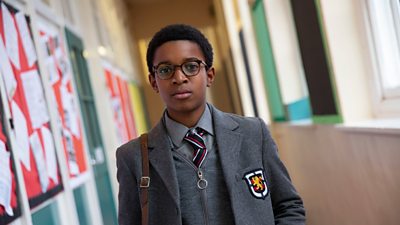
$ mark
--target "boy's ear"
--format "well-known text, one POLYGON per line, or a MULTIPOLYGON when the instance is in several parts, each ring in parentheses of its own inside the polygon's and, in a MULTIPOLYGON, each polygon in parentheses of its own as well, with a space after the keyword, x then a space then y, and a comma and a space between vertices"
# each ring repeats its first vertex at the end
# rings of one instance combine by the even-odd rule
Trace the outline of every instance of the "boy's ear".
POLYGON ((215 71, 214 67, 211 67, 207 72, 207 87, 210 87, 214 80, 215 76, 215 71))
POLYGON ((158 92, 157 93, 159 92, 157 84, 157 83, 155 78, 156 77, 151 74, 148 75, 149 82, 151 85, 154 91, 158 92))

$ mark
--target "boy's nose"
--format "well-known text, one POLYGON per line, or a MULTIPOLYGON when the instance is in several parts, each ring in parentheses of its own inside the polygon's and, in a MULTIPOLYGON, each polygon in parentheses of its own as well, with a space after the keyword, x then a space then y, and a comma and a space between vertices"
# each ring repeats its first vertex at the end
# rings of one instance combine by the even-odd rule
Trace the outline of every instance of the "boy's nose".
POLYGON ((176 67, 172 78, 173 82, 173 83, 177 83, 178 84, 187 82, 188 78, 187 77, 183 72, 181 68, 177 67, 176 67))

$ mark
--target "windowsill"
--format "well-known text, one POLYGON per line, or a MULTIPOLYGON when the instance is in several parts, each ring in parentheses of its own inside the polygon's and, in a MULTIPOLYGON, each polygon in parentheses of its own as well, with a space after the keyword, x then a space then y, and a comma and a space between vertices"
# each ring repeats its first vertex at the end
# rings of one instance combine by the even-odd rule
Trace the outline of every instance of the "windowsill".
POLYGON ((395 118, 391 119, 381 119, 364 121, 356 122, 352 122, 340 124, 319 124, 313 123, 311 119, 295 121, 290 121, 282 123, 276 123, 276 125, 281 126, 303 128, 309 128, 311 129, 320 126, 330 126, 335 129, 341 130, 347 132, 369 133, 380 134, 389 134, 400 135, 400 118, 395 118))
POLYGON ((368 133, 385 134, 400 134, 400 118, 395 118, 397 119, 384 119, 372 120, 356 122, 353 122, 341 124, 336 125, 337 128, 344 131, 349 131, 364 132, 368 133))

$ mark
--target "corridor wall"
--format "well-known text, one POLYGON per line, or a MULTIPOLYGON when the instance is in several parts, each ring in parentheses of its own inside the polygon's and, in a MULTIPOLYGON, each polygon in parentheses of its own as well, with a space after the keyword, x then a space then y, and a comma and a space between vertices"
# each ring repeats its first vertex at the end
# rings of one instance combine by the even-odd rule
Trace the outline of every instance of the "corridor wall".
POLYGON ((105 128, 113 123, 109 106, 98 103, 107 93, 105 78, 100 76, 95 72, 102 69, 100 57, 113 63, 121 74, 116 77, 120 100, 123 106, 127 136, 124 142, 137 136, 135 112, 139 113, 141 133, 147 131, 147 120, 141 100, 140 84, 135 81, 136 67, 130 51, 128 39, 131 35, 122 29, 112 30, 117 26, 122 27, 123 18, 113 19, 115 15, 104 9, 123 8, 118 5, 124 3, 112 1, 39 0, 2 0, 0 12, 0 85, 1 96, 0 169, 0 224, 30 225, 35 224, 58 224, 62 225, 79 224, 117 224, 116 217, 115 150, 122 142, 118 140, 117 134, 105 128), (87 129, 87 100, 82 92, 82 65, 87 61, 89 66, 86 92, 92 87, 95 101, 93 109, 99 116, 100 128, 95 130, 100 141, 104 140, 105 145, 101 148, 93 148, 92 129, 87 129), (106 42, 99 42, 96 29, 100 29, 104 33, 116 33, 121 41, 115 41, 122 45, 106 42), (87 26, 86 22, 93 22, 95 15, 107 23, 87 26), (78 48, 70 41, 74 38, 81 41, 82 46, 78 48), (104 172, 113 174, 106 178, 100 180, 98 175, 104 172), (104 54, 100 47, 109 50, 114 50, 114 54, 104 54), (111 200, 110 204, 99 204, 104 199, 111 200), (126 79, 119 79, 126 74, 126 79), (98 86, 102 81, 105 86, 98 86), (105 165, 100 170, 99 164, 105 165), (97 195, 101 192, 101 200, 97 195), (108 207, 107 213, 103 210, 108 207))

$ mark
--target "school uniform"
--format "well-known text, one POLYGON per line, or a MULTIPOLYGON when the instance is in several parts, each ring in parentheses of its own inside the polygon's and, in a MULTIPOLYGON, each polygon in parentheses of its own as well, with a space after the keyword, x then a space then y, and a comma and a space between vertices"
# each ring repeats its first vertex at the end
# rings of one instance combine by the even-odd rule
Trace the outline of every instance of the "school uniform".
MULTIPOLYGON (((250 118, 222 112, 208 103, 205 112, 197 125, 205 131, 206 135, 207 156, 198 168, 191 164, 188 144, 180 140, 184 129, 164 115, 160 121, 149 133, 148 139, 150 170, 149 207, 149 224, 154 225, 236 224, 241 225, 305 224, 305 212, 302 201, 291 183, 289 176, 284 166, 278 157, 276 147, 264 122, 258 118, 250 118), (198 187, 199 176, 198 171, 207 182, 207 187, 198 187)), ((117 158, 117 178, 119 182, 119 206, 118 219, 120 225, 141 224, 140 192, 139 183, 141 176, 140 140, 135 139, 119 147, 116 154, 117 158)))

